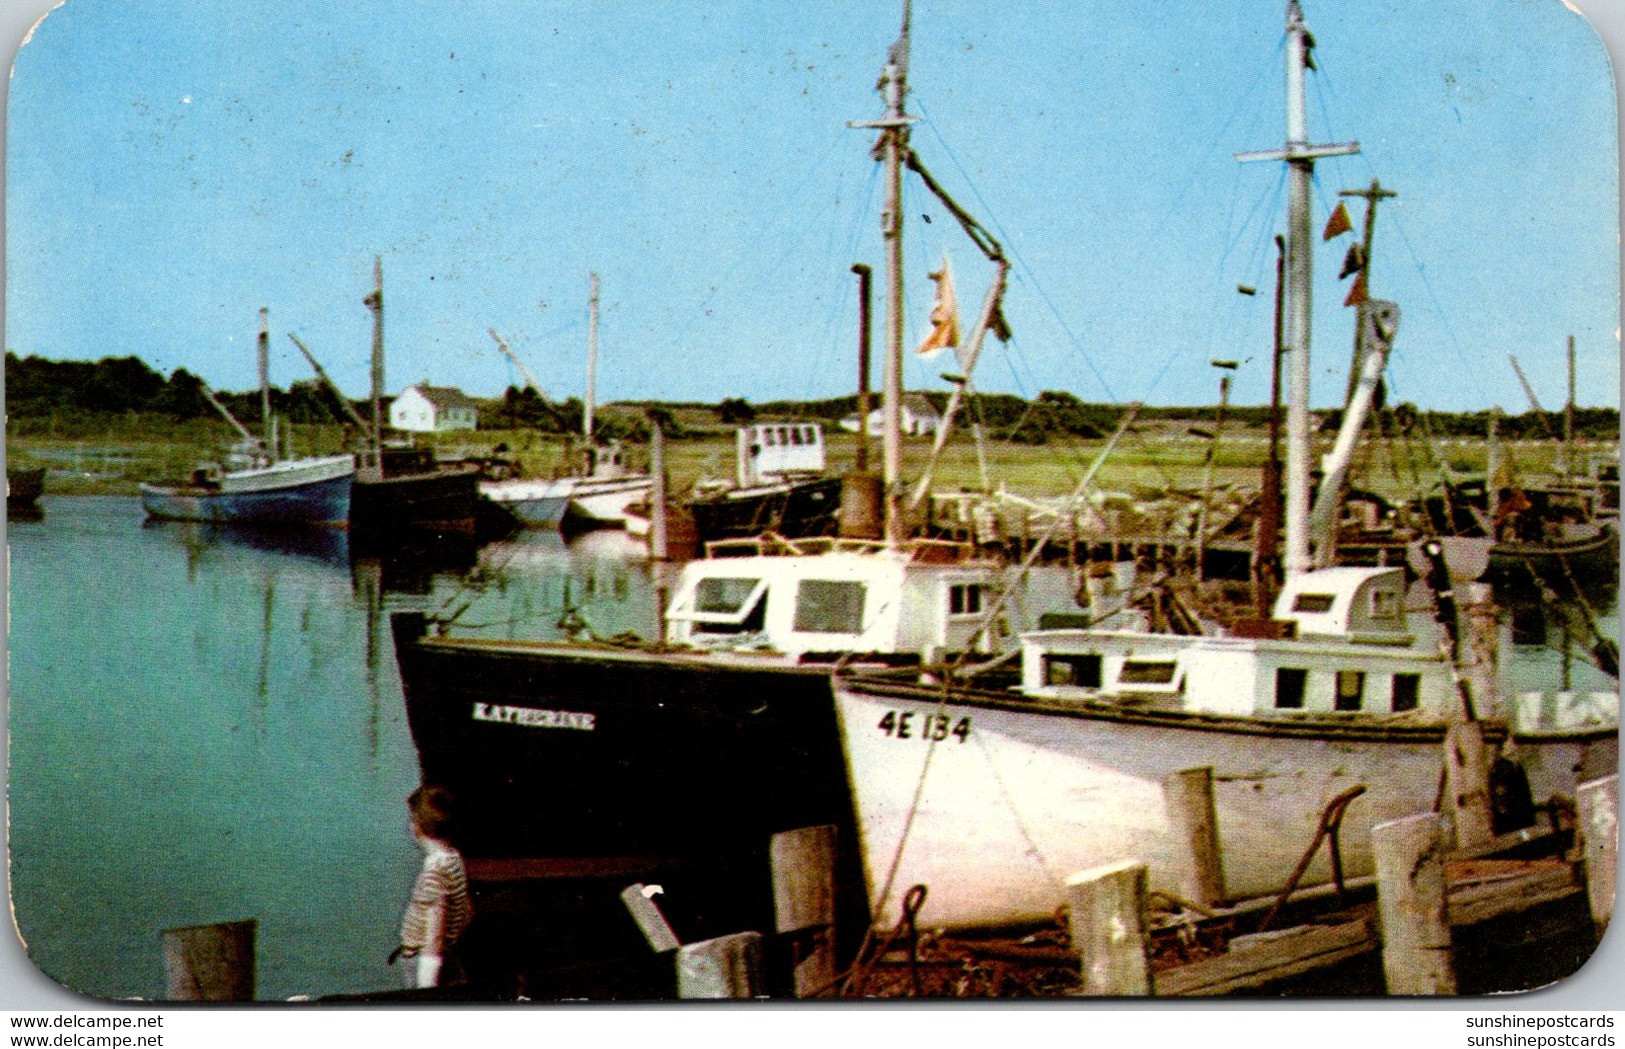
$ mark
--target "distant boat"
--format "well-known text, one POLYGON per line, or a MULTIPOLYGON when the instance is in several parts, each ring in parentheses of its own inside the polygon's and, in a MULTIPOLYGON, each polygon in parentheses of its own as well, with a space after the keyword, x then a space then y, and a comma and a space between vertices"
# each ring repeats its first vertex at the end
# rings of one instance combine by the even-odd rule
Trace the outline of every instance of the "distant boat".
POLYGON ((6 498, 8 510, 15 510, 35 507, 43 492, 46 468, 7 468, 7 491, 6 498))
MULTIPOLYGON (((507 513, 518 527, 583 531, 604 527, 626 527, 631 506, 647 500, 654 481, 648 474, 628 473, 619 443, 596 444, 593 419, 598 327, 598 276, 591 274, 587 380, 584 399, 583 434, 586 440, 585 468, 581 474, 548 479, 510 478, 480 482, 480 495, 495 507, 507 513)), ((548 396, 531 373, 495 330, 489 332, 502 352, 518 367, 531 389, 545 401, 548 396)))
POLYGON ((366 445, 357 454, 357 467, 350 501, 349 526, 357 542, 366 546, 448 537, 471 538, 475 530, 478 501, 479 468, 469 464, 440 464, 432 449, 385 443, 382 405, 384 380, 383 305, 381 260, 375 256, 375 288, 363 301, 374 317, 372 353, 372 422, 363 421, 311 352, 296 337, 289 336, 352 421, 366 436, 366 445))
POLYGON ((774 533, 789 539, 837 535, 843 480, 822 475, 826 464, 822 428, 815 422, 760 423, 737 430, 737 484, 698 490, 685 505, 694 520, 697 539, 702 543, 774 533))
MULTIPOLYGON (((211 463, 198 466, 187 479, 144 482, 139 486, 143 508, 151 517, 170 520, 224 523, 348 527, 352 486, 356 470, 355 458, 348 454, 278 460, 269 450, 276 442, 255 437, 219 401, 205 385, 202 390, 212 405, 236 428, 242 438, 223 465, 211 463)), ((268 438, 273 430, 269 407, 268 360, 268 321, 262 308, 259 347, 263 426, 268 438)))
POLYGON ((256 464, 228 470, 211 464, 199 468, 185 481, 142 482, 139 487, 143 508, 152 517, 170 520, 248 524, 311 525, 338 528, 348 527, 351 490, 356 467, 353 457, 347 454, 272 462, 261 456, 256 464))

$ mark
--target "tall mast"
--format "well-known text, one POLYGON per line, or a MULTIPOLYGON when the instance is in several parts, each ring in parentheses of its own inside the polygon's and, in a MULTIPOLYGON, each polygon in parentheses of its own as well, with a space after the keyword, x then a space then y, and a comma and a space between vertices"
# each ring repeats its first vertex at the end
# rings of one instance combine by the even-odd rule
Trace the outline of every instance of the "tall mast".
POLYGON ((375 255, 374 275, 375 279, 374 289, 364 300, 364 304, 373 314, 373 331, 371 365, 371 409, 372 423, 370 441, 373 463, 380 464, 383 423, 382 414, 382 403, 385 383, 383 337, 383 297, 381 263, 381 256, 375 255))
POLYGON ((598 343, 599 303, 599 275, 595 272, 590 272, 587 374, 584 395, 583 435, 590 448, 594 432, 595 378, 598 343))
POLYGON ((877 128, 881 132, 875 151, 886 164, 886 198, 881 224, 887 259, 887 352, 884 364, 882 406, 884 425, 883 450, 883 480, 885 491, 885 538, 892 543, 902 538, 900 506, 902 467, 901 413, 903 350, 902 199, 901 174, 908 147, 908 128, 914 119, 905 113, 910 25, 910 1, 904 0, 902 27, 898 41, 891 47, 884 70, 877 84, 886 101, 886 115, 878 121, 852 122, 850 126, 877 128))
POLYGON ((272 440, 272 416, 270 402, 268 373, 269 363, 269 338, 268 309, 262 306, 259 311, 260 321, 257 359, 262 415, 261 439, 268 453, 275 459, 275 449, 272 440))
POLYGON ((1286 70, 1286 142, 1281 150, 1236 155, 1238 160, 1284 160, 1290 168, 1287 259, 1288 290, 1282 353, 1287 365, 1288 408, 1287 417, 1288 454, 1286 467, 1286 536, 1284 566, 1288 579, 1311 569, 1309 516, 1310 460, 1309 410, 1312 262, 1310 220, 1310 202, 1315 158, 1356 153, 1359 149, 1357 142, 1312 147, 1308 142, 1305 100, 1305 79, 1314 42, 1302 18, 1298 0, 1289 0, 1286 12, 1287 53, 1286 70))

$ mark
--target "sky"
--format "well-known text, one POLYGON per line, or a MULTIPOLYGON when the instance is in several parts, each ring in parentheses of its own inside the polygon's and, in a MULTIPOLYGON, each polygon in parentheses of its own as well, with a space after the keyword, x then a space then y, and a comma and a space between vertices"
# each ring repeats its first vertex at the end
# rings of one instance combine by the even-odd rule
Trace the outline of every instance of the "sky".
MULTIPOLYGON (((6 349, 21 355, 82 360, 133 353, 164 374, 183 367, 226 391, 253 388, 259 307, 270 309, 273 384, 311 377, 285 332, 299 336, 351 397, 367 394, 373 256, 382 257, 389 393, 422 379, 489 397, 522 380, 486 332, 498 330, 553 396, 580 396, 585 380, 589 272, 602 277, 598 399, 832 398, 855 389, 856 261, 881 269, 881 180, 870 131, 847 126, 882 114, 875 81, 900 25, 900 2, 582 4, 544 0, 442 4, 268 0, 66 0, 37 27, 15 61, 7 111, 6 349)), ((1268 401, 1274 249, 1286 199, 1283 165, 1233 159, 1283 142, 1283 0, 986 2, 914 0, 910 80, 913 148, 939 181, 1002 242, 1015 264, 1004 308, 1015 338, 985 351, 976 386, 1024 396, 1064 389, 1087 401, 1212 404, 1217 398, 1216 358, 1237 360, 1233 402, 1268 401)), ((1619 405, 1619 228, 1615 91, 1604 45, 1583 17, 1557 0, 1304 0, 1319 69, 1308 84, 1311 139, 1361 142, 1361 153, 1317 164, 1313 226, 1320 231, 1339 192, 1378 180, 1399 194, 1378 211, 1371 292, 1401 305, 1389 396, 1440 409, 1528 408, 1507 356, 1516 354, 1545 408, 1564 402, 1566 339, 1576 338, 1580 405, 1619 405)), ((905 186, 908 343, 925 335, 934 290, 926 274, 950 258, 967 329, 992 269, 917 179, 905 186)), ((1349 237, 1317 248, 1313 404, 1341 400, 1354 321, 1337 275, 1349 237)), ((908 355, 907 387, 945 390, 952 360, 908 355)))

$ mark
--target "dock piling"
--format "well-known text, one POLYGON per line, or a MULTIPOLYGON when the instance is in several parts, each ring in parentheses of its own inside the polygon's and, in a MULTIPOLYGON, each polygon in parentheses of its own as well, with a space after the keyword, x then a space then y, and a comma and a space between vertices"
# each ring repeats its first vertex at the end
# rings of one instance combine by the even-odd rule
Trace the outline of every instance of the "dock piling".
POLYGON ((1225 888, 1214 798, 1211 766, 1178 771, 1164 778, 1162 785, 1172 835, 1183 854, 1180 875, 1181 892, 1188 900, 1209 908, 1224 901, 1225 888))
POLYGON ((1141 862, 1132 860, 1082 871, 1066 881, 1072 941, 1081 958, 1082 994, 1089 996, 1150 996, 1153 992, 1149 965, 1146 953, 1144 915, 1148 866, 1141 862))
POLYGON ((1456 991, 1451 932, 1447 910, 1442 816, 1426 813, 1378 824, 1373 832, 1384 971, 1388 993, 1398 995, 1454 995, 1456 991))
POLYGON ((1450 726, 1445 739, 1445 794, 1447 810, 1452 818, 1456 848, 1466 848, 1483 843, 1494 837, 1492 804, 1489 789, 1490 755, 1484 739, 1483 726, 1478 722, 1461 722, 1450 726))
POLYGON ((762 993, 762 935, 756 932, 740 932, 681 947, 677 953, 678 998, 683 999, 751 999, 762 993))
POLYGON ((836 973, 834 946, 836 826, 822 825, 778 833, 771 838, 770 850, 777 933, 805 933, 793 946, 795 992, 799 999, 834 984, 836 973))
POLYGON ((172 1001, 253 1001, 255 992, 255 946, 257 934, 257 919, 235 921, 162 930, 161 936, 164 952, 168 999, 172 1001))
POLYGON ((1618 813, 1618 773, 1582 784, 1577 791, 1579 829, 1583 845, 1586 868, 1586 879, 1590 911, 1599 939, 1610 922, 1616 891, 1619 836, 1618 813))
POLYGON ((619 896, 654 951, 658 953, 678 949, 680 941, 656 903, 652 900, 652 890, 641 883, 634 883, 623 890, 619 896))

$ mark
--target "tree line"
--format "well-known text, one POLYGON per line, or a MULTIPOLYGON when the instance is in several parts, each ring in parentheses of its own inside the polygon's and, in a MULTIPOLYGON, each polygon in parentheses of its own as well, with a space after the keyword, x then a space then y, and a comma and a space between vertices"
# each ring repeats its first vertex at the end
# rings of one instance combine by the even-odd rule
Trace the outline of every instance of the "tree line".
MULTIPOLYGON (((54 361, 7 352, 5 363, 5 398, 9 425, 24 426, 46 421, 70 425, 112 415, 166 417, 178 422, 213 415, 202 380, 183 368, 164 376, 135 356, 107 357, 97 361, 54 361)), ((1091 439, 1110 435, 1125 413, 1122 406, 1085 402, 1065 391, 1044 391, 1031 400, 1004 393, 981 394, 963 407, 962 421, 976 420, 996 439, 1036 445, 1063 438, 1091 439)), ((725 398, 716 404, 673 402, 638 403, 634 414, 604 412, 594 428, 606 436, 638 441, 648 439, 648 418, 658 419, 667 435, 679 439, 697 431, 680 423, 678 412, 709 414, 716 424, 728 426, 773 419, 821 420, 832 428, 857 411, 856 396, 805 401, 775 400, 753 404, 741 397, 725 398)), ((479 426, 490 429, 530 429, 545 433, 579 433, 585 408, 577 397, 558 402, 544 400, 531 389, 510 386, 500 398, 479 399, 479 426)), ((1387 434, 1423 438, 1483 438, 1488 430, 1490 411, 1438 412, 1405 403, 1382 407, 1376 424, 1387 434)), ((312 379, 269 390, 273 413, 293 423, 329 423, 346 418, 333 393, 312 379)), ((1500 417, 1499 432, 1507 440, 1555 439, 1564 433, 1563 411, 1532 411, 1500 417)), ((1618 408, 1575 408, 1574 427, 1577 437, 1605 440, 1617 439, 1621 428, 1618 408)), ((1148 406, 1140 408, 1140 421, 1175 420, 1198 423, 1215 418, 1214 406, 1148 406)), ((217 399, 239 420, 251 426, 260 418, 261 403, 258 389, 246 392, 217 392, 217 399)), ((1226 409, 1227 424, 1262 428, 1270 422, 1269 406, 1233 405, 1226 409)), ((1323 430, 1335 429, 1342 416, 1338 409, 1314 412, 1323 430)), ((930 392, 923 395, 940 413, 948 401, 947 393, 930 392)), ((352 401, 350 406, 365 419, 370 415, 370 402, 352 401)))

